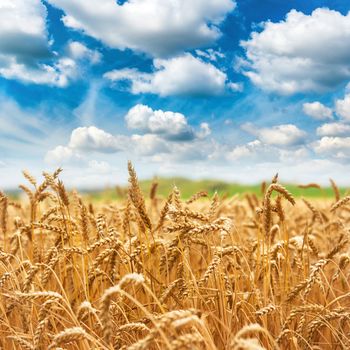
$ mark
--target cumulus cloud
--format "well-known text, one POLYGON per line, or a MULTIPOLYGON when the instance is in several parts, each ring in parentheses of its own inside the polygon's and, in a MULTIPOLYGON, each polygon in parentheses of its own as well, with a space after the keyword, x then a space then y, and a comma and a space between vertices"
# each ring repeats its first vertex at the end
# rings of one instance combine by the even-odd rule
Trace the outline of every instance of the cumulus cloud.
POLYGON ((9 79, 15 79, 26 83, 43 84, 61 87, 67 86, 69 82, 78 76, 78 60, 87 60, 92 63, 97 63, 99 59, 99 55, 96 51, 90 50, 83 45, 77 42, 71 42, 68 47, 68 55, 60 57, 52 51, 46 28, 47 12, 46 8, 40 0, 2 0, 0 6, 0 76, 9 79))
POLYGON ((334 123, 328 123, 324 124, 317 128, 316 133, 320 136, 343 136, 350 135, 350 125, 349 125, 342 123, 336 122, 334 123))
POLYGON ((331 119, 333 118, 333 114, 332 110, 321 103, 317 101, 309 103, 304 103, 303 106, 303 112, 307 115, 317 120, 322 120, 331 119))
POLYGON ((269 21, 264 23, 262 32, 253 32, 249 40, 241 42, 246 51, 246 59, 238 61, 237 65, 243 70, 245 75, 249 77, 253 83, 263 89, 283 94, 292 94, 300 92, 320 92, 331 89, 347 81, 350 77, 350 52, 344 44, 350 41, 350 13, 343 15, 339 12, 323 8, 318 8, 309 15, 293 10, 288 13, 285 20, 275 23, 269 21))
POLYGON ((40 0, 29 0, 24 2, 21 0, 3 0, 0 5, 0 75, 8 79, 14 78, 29 82, 40 83, 38 84, 51 82, 56 85, 61 84, 60 77, 58 72, 59 68, 68 68, 63 66, 65 62, 60 62, 60 66, 54 67, 42 64, 37 64, 38 60, 46 60, 52 57, 48 41, 46 27, 46 19, 47 13, 46 8, 40 0))
POLYGON ((285 124, 281 125, 273 126, 269 128, 258 128, 251 123, 245 123, 240 127, 245 131, 251 134, 256 136, 259 140, 265 144, 269 145, 280 146, 293 146, 301 144, 305 141, 306 136, 306 132, 300 129, 296 126, 292 124, 285 124))
POLYGON ((350 137, 333 137, 325 136, 320 139, 313 144, 313 148, 315 152, 321 155, 331 157, 342 159, 350 159, 350 137))
POLYGON ((125 118, 128 129, 135 130, 143 134, 135 134, 130 137, 129 144, 132 145, 132 150, 135 155, 149 157, 155 162, 184 161, 199 159, 208 159, 216 152, 216 148, 208 138, 211 133, 210 125, 205 122, 201 123, 197 131, 189 124, 187 119, 183 114, 170 111, 154 110, 146 105, 138 104, 129 110, 125 118))
POLYGON ((103 153, 112 153, 117 152, 122 150, 125 143, 125 138, 121 136, 114 136, 94 126, 87 127, 81 127, 77 128, 72 131, 69 144, 69 148, 71 149, 83 151, 95 151, 103 153))
MULTIPOLYGON (((128 143, 128 138, 124 136, 120 135, 115 136, 105 131, 94 126, 90 126, 88 127, 78 127, 71 132, 69 143, 64 146, 60 145, 51 150, 46 153, 45 160, 47 163, 56 164, 72 164, 87 163, 86 155, 91 154, 91 152, 106 154, 109 154, 119 152, 125 149, 128 143)), ((99 163, 92 163, 88 165, 91 168, 99 168, 99 163)))
POLYGON ((106 0, 102 2, 98 0, 48 0, 49 3, 63 10, 65 14, 63 21, 66 26, 83 32, 88 35, 100 40, 112 48, 123 49, 127 48, 148 53, 156 57, 171 55, 181 52, 186 49, 194 48, 208 45, 217 39, 221 34, 218 26, 229 12, 234 9, 236 3, 232 0, 195 0, 191 1, 183 0, 174 1, 152 0, 140 0, 126 1, 121 4, 114 0, 106 0))
POLYGON ((348 94, 343 98, 345 99, 338 99, 336 102, 336 113, 345 120, 348 121, 350 121, 350 94, 348 94))
POLYGON ((227 87, 236 91, 241 88, 238 84, 230 83, 226 74, 210 63, 207 63, 198 58, 196 58, 189 54, 184 55, 168 59, 155 59, 153 63, 155 70, 153 73, 144 73, 134 69, 123 69, 110 71, 103 76, 112 81, 131 81, 130 91, 134 94, 145 93, 158 94, 162 96, 179 95, 217 95, 222 94, 225 90, 226 85, 231 84, 227 87))
POLYGON ((138 104, 129 110, 125 118, 128 128, 138 130, 147 133, 157 134, 168 140, 189 140, 194 139, 195 133, 192 127, 188 123, 186 118, 183 114, 170 111, 154 110, 146 105, 138 104))
POLYGON ((51 55, 48 44, 46 26, 46 18, 47 12, 45 7, 40 0, 2 0, 0 4, 0 55, 15 56, 19 63, 32 63, 33 59, 46 58, 51 55))

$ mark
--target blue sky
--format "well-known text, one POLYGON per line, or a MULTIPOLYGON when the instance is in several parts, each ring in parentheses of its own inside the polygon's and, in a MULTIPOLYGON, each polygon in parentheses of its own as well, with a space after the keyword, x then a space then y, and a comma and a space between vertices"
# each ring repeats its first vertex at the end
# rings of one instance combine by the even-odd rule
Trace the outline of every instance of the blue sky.
POLYGON ((193 178, 216 178, 253 184, 279 172, 283 181, 327 183, 329 176, 344 185, 349 185, 350 128, 350 5, 347 1, 221 0, 132 0, 126 1, 104 0, 1 0, 0 7, 0 160, 1 186, 7 188, 15 187, 21 179, 21 170, 26 169, 38 176, 42 170, 52 170, 60 166, 64 169, 63 178, 68 185, 82 187, 100 187, 126 181, 126 161, 132 159, 141 178, 160 176, 187 176, 193 178))

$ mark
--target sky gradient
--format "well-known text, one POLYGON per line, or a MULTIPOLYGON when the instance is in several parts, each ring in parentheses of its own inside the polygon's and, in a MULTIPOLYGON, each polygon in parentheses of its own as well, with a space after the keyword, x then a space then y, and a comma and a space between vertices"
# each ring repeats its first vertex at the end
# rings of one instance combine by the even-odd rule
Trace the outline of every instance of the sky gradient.
POLYGON ((278 171, 282 181, 303 183, 312 182, 326 183, 331 176, 341 185, 350 185, 350 5, 347 1, 221 0, 132 0, 126 1, 104 0, 1 0, 0 9, 0 188, 15 188, 22 179, 21 170, 26 169, 37 176, 44 170, 51 171, 60 166, 64 169, 62 177, 67 185, 78 187, 100 187, 126 182, 126 161, 132 159, 140 179, 155 176, 186 176, 192 178, 212 178, 245 183, 253 183, 270 178, 278 171))

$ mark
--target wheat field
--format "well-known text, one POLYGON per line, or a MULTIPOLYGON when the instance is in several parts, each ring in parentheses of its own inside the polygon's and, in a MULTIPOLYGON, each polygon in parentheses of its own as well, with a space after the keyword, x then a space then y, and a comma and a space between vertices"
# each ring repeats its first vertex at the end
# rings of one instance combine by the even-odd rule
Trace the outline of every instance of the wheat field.
POLYGON ((130 350, 153 349, 350 349, 350 258, 349 245, 350 197, 341 198, 334 183, 334 199, 310 202, 305 199, 296 199, 280 184, 277 175, 264 187, 262 199, 253 194, 223 199, 216 195, 209 199, 204 192, 195 193, 189 200, 182 200, 180 189, 175 187, 167 198, 158 198, 156 182, 146 197, 141 193, 134 167, 129 163, 129 190, 125 201, 89 203, 75 191, 69 193, 59 179, 61 168, 52 174, 43 173, 43 182, 39 183, 27 172, 23 172, 28 184, 20 186, 28 198, 15 201, 0 193, 1 244, 0 257, 0 349, 126 349, 130 350))

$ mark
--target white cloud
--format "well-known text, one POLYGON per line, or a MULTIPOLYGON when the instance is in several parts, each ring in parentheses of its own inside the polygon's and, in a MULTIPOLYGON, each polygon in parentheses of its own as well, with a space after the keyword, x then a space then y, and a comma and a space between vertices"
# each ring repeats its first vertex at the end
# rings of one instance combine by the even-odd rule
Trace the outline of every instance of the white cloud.
POLYGON ((307 115, 317 120, 322 120, 331 119, 333 118, 333 114, 332 110, 321 103, 317 101, 309 103, 304 103, 303 106, 303 112, 307 115))
POLYGON ((14 79, 19 80, 25 83, 41 84, 62 87, 66 87, 71 81, 76 79, 80 75, 78 62, 69 57, 62 57, 50 64, 40 63, 37 62, 35 65, 27 65, 22 63, 18 63, 15 57, 9 57, 4 65, 0 64, 0 75, 7 79, 14 79))
POLYGON ((338 99, 336 102, 336 113, 345 120, 348 121, 350 121, 350 94, 348 94, 343 98, 345 99, 338 99))
POLYGON ((169 111, 155 110, 145 105, 139 104, 129 110, 125 118, 128 128, 138 130, 143 132, 161 135, 163 138, 171 140, 190 140, 194 138, 195 134, 193 128, 188 123, 186 117, 182 114, 169 111))
POLYGON ((231 84, 227 87, 236 91, 241 91, 241 86, 236 83, 232 83, 228 82, 227 75, 210 63, 207 63, 198 58, 196 58, 189 54, 184 55, 168 59, 154 59, 154 65, 155 71, 152 73, 144 73, 134 69, 128 69, 114 70, 106 73, 104 77, 112 81, 131 81, 131 86, 130 90, 133 94, 146 93, 160 94, 160 96, 181 95, 217 95, 222 94, 225 90, 226 84, 231 84))
POLYGON ((97 169, 106 168, 104 164, 100 163, 97 160, 89 163, 87 156, 93 152, 105 154, 109 154, 119 152, 125 149, 128 143, 128 137, 120 135, 114 136, 107 132, 94 126, 90 126, 88 127, 78 127, 71 132, 69 144, 65 146, 60 145, 51 150, 48 151, 45 156, 45 162, 51 164, 81 164, 86 163, 91 169, 95 167, 97 169))
POLYGON ((83 59, 87 59, 89 61, 93 64, 98 64, 101 60, 102 56, 98 51, 90 49, 83 44, 79 42, 75 41, 68 43, 68 48, 69 56, 77 60, 83 59))
POLYGON ((343 136, 350 135, 350 125, 345 124, 336 122, 337 123, 328 123, 324 124, 317 128, 316 133, 320 136, 343 136))
POLYGON ((251 123, 246 123, 241 126, 241 128, 251 134, 256 136, 259 140, 265 144, 269 145, 280 146, 292 146, 300 144, 304 142, 306 137, 306 133, 302 130, 301 130, 296 126, 292 124, 285 124, 281 125, 273 126, 269 128, 259 128, 255 126, 251 123))
POLYGON ((29 67, 24 64, 15 62, 15 59, 12 58, 7 61, 5 66, 0 66, 0 75, 7 79, 17 79, 27 83, 42 84, 55 85, 61 87, 63 87, 67 85, 69 74, 69 72, 72 72, 75 66, 74 62, 68 59, 60 60, 55 66, 51 66, 43 64, 33 67, 29 67))
POLYGON ((260 33, 252 32, 250 39, 241 43, 246 51, 247 60, 238 61, 238 65, 243 69, 252 82, 263 89, 283 94, 292 94, 300 92, 320 92, 334 88, 340 84, 346 82, 350 77, 350 52, 345 43, 350 42, 350 13, 343 15, 339 12, 323 8, 318 8, 309 15, 293 10, 288 13, 285 20, 275 23, 268 21, 263 24, 263 29, 260 33))
POLYGON ((112 48, 123 49, 127 48, 148 53, 154 56, 162 56, 175 54, 187 49, 208 45, 217 39, 221 34, 218 26, 227 14, 234 9, 236 3, 232 0, 179 0, 175 1, 153 0, 139 0, 127 1, 121 4, 114 0, 92 0, 88 1, 82 0, 49 0, 49 3, 63 10, 65 14, 63 21, 66 26, 81 31, 103 42, 112 48))
POLYGON ((65 146, 59 145, 52 150, 48 151, 45 156, 45 162, 49 164, 59 164, 59 165, 72 163, 79 162, 82 160, 80 155, 74 150, 70 148, 65 146))
POLYGON ((94 126, 87 127, 81 127, 77 128, 72 131, 69 144, 69 148, 71 149, 83 151, 95 151, 103 153, 112 153, 117 152, 122 150, 125 144, 125 138, 121 136, 114 136, 94 126))
POLYGON ((183 114, 170 111, 156 110, 144 105, 138 104, 129 110, 125 118, 127 125, 129 129, 137 130, 143 134, 132 135, 129 142, 132 147, 129 147, 127 151, 137 155, 150 158, 152 161, 166 163, 171 162, 186 161, 202 159, 208 159, 215 156, 217 149, 217 144, 213 141, 207 139, 211 132, 209 124, 205 122, 201 123, 197 131, 188 123, 187 119, 183 114))
POLYGON ((321 155, 331 157, 343 159, 350 159, 350 137, 331 137, 325 136, 320 139, 313 144, 313 148, 315 152, 321 155))

